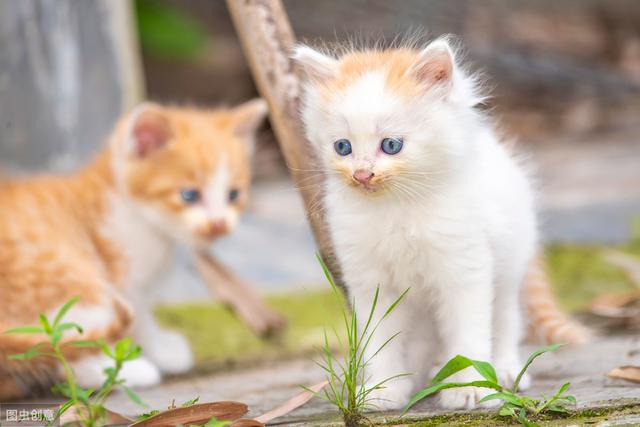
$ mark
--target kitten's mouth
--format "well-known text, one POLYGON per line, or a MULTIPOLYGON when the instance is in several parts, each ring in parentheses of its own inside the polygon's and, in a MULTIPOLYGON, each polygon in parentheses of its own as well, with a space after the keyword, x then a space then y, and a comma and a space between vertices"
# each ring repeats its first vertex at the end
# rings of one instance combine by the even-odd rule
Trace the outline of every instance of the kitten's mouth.
POLYGON ((383 187, 380 183, 372 184, 374 183, 362 183, 351 179, 350 184, 351 186, 367 194, 370 194, 379 192, 383 187))

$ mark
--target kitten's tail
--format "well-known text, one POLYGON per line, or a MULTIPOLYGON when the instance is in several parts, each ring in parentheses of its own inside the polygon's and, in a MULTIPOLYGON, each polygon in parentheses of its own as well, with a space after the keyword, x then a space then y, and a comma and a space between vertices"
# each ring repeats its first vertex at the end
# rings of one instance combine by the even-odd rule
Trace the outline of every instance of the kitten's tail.
POLYGON ((541 256, 532 262, 524 284, 524 300, 527 314, 528 328, 527 333, 529 340, 548 344, 555 343, 582 344, 591 340, 592 333, 588 328, 573 320, 564 312, 558 306, 556 298, 551 288, 550 283, 545 267, 545 261, 541 256))

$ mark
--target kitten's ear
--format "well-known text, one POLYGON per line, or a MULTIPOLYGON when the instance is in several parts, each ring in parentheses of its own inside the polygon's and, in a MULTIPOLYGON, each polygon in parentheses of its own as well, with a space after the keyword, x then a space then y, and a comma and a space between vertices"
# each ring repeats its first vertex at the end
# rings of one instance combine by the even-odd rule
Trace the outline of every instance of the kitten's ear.
POLYGON ((329 79, 335 76, 337 72, 337 67, 338 61, 334 58, 321 53, 305 45, 297 45, 293 50, 292 59, 301 66, 307 77, 312 80, 321 81, 329 79))
POLYGON ((415 65, 411 68, 411 72, 428 87, 438 86, 445 87, 451 87, 455 65, 455 59, 453 51, 448 42, 444 39, 437 39, 431 43, 419 53, 419 58, 415 65))
POLYGON ((268 112, 268 104, 263 98, 257 98, 246 102, 232 109, 232 120, 233 131, 246 141, 249 153, 252 153, 255 145, 255 132, 264 119, 268 112))
POLYGON ((169 120, 161 106, 151 103, 144 103, 135 108, 130 114, 127 141, 127 149, 130 154, 138 158, 145 158, 156 151, 165 147, 172 138, 173 134, 169 120))

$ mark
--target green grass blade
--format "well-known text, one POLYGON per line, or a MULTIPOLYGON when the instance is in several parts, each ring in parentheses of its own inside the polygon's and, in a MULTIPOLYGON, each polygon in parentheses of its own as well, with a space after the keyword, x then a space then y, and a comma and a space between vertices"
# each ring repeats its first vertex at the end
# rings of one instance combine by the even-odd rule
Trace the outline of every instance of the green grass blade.
POLYGON ((391 305, 386 311, 382 317, 383 319, 387 317, 390 313, 394 311, 394 310, 397 306, 404 298, 408 292, 409 292, 410 288, 407 288, 391 305))
POLYGON ((45 333, 45 331, 42 327, 34 326, 24 326, 20 327, 12 328, 3 332, 3 334, 30 334, 45 333))
POLYGON ((538 357, 548 352, 554 351, 563 346, 565 344, 553 344, 548 346, 543 347, 535 351, 530 355, 522 369, 517 376, 512 389, 513 393, 517 393, 519 384, 524 374, 533 361, 538 357))
MULTIPOLYGON (((124 385, 120 385, 121 388, 125 393, 129 399, 130 400, 137 405, 145 408, 149 407, 140 397, 140 396, 131 389, 124 385)), ((192 404, 188 406, 192 406, 194 404, 192 404)), ((198 398, 196 398, 197 402, 198 398)))
POLYGON ((522 405, 521 399, 517 396, 511 393, 507 392, 498 392, 486 396, 479 401, 481 403, 486 402, 492 400, 501 400, 508 403, 518 406, 522 405))
POLYGON ((53 323, 53 327, 55 328, 70 309, 70 308, 80 300, 80 296, 76 296, 67 301, 60 309, 57 313, 54 319, 53 323))

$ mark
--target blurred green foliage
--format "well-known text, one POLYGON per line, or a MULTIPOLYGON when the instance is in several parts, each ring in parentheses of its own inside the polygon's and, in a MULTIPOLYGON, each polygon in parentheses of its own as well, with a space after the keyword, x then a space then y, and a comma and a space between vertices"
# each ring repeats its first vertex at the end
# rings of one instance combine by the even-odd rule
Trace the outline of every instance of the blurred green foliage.
MULTIPOLYGON (((548 247, 546 253, 549 266, 550 277, 562 307, 570 311, 577 311, 585 308, 596 297, 603 294, 623 292, 637 288, 621 270, 604 259, 603 253, 608 247, 600 245, 555 244, 548 247)), ((640 257, 640 220, 636 220, 633 225, 633 235, 629 242, 609 248, 640 257)))
POLYGON ((203 25, 193 17, 179 8, 160 0, 135 0, 135 9, 139 36, 142 49, 148 54, 164 60, 183 61, 194 60, 203 52, 208 42, 208 34, 203 25))
POLYGON ((260 359, 274 359, 286 356, 306 354, 321 347, 324 342, 324 330, 337 330, 342 336, 343 326, 342 311, 343 303, 329 290, 269 296, 267 299, 268 304, 287 318, 288 326, 284 334, 276 339, 268 340, 258 338, 226 308, 218 304, 210 304, 192 303, 159 308, 156 313, 161 324, 177 330, 185 335, 192 345, 196 361, 208 365, 218 365, 228 361, 252 361, 260 359))

